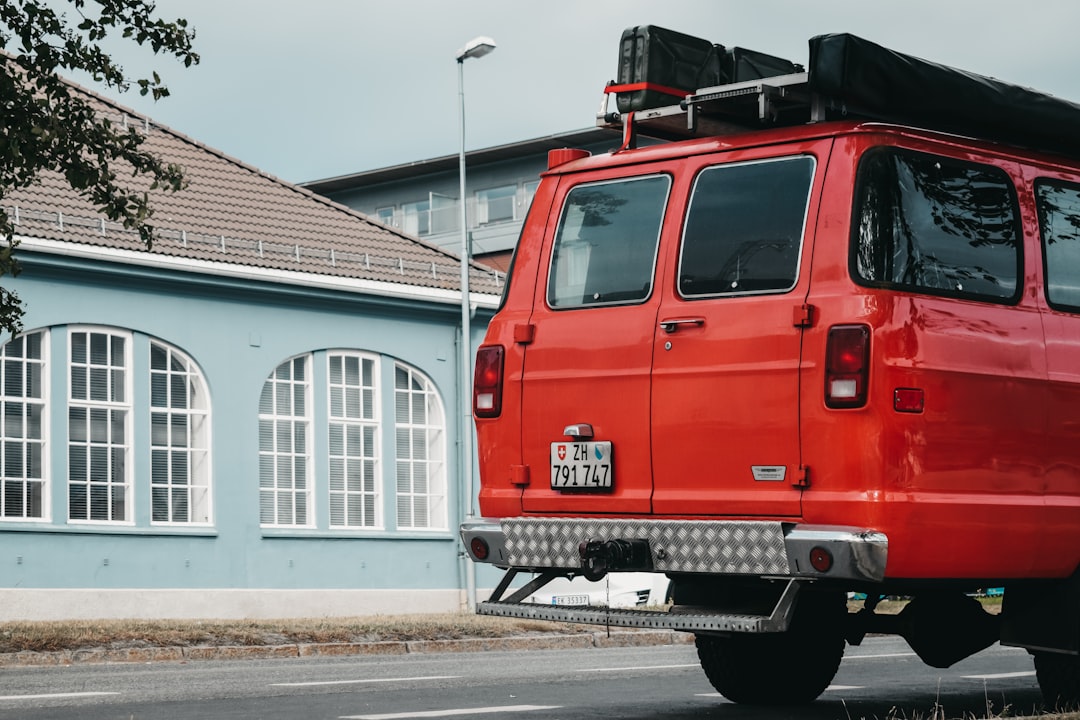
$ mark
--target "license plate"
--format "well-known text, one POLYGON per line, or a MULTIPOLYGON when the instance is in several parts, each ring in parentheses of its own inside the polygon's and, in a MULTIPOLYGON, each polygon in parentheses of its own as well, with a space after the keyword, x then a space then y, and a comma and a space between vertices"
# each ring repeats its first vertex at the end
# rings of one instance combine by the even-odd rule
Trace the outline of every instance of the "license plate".
POLYGON ((552 605, 565 605, 580 606, 589 605, 589 597, 586 595, 557 595, 552 597, 552 605))
POLYGON ((612 442, 556 442, 551 444, 551 488, 556 489, 609 489, 613 486, 612 442))

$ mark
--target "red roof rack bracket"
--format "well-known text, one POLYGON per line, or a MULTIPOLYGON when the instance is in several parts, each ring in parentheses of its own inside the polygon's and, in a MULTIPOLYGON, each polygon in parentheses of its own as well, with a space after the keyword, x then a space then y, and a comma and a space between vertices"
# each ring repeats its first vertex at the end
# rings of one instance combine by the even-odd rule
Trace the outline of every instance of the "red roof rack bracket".
POLYGON ((636 83, 616 84, 610 84, 605 87, 605 93, 610 94, 617 94, 641 91, 651 91, 674 97, 681 100, 691 93, 687 90, 683 90, 651 82, 634 82, 636 83))

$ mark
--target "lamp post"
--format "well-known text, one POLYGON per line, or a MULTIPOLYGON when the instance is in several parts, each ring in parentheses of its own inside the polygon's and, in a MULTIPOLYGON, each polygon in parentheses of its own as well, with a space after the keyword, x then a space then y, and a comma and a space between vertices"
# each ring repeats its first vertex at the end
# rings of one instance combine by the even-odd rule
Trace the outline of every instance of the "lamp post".
MULTIPOLYGON (((460 124, 459 171, 459 191, 461 243, 460 266, 462 340, 461 345, 461 398, 463 410, 462 418, 461 465, 463 473, 467 520, 473 519, 472 445, 471 441, 472 429, 472 366, 469 288, 469 269, 471 257, 468 235, 466 205, 465 116, 464 87, 464 61, 469 58, 480 58, 494 50, 496 46, 493 39, 482 36, 469 41, 457 54, 460 124)), ((470 612, 475 611, 476 599, 475 568, 472 562, 466 557, 466 580, 467 606, 470 612)))

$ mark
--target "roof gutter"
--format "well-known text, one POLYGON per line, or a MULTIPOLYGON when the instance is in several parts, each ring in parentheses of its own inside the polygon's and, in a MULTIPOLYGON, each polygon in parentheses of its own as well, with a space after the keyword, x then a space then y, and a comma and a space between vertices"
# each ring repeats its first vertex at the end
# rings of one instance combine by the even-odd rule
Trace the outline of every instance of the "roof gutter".
MULTIPOLYGON (((87 245, 16 235, 14 239, 22 250, 89 260, 103 260, 132 265, 270 283, 276 283, 390 298, 460 306, 462 294, 458 291, 361 279, 265 268, 162 255, 146 252, 87 245)), ((469 297, 471 306, 494 309, 498 306, 499 296, 470 292, 469 297)))

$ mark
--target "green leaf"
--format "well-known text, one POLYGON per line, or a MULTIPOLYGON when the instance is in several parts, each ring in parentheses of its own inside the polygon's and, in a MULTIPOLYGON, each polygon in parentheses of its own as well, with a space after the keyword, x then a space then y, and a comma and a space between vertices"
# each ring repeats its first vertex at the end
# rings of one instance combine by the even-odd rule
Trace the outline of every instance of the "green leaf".
MULTIPOLYGON (((12 55, 0 56, 0 101, 4 108, 4 126, 0 136, 0 198, 13 189, 29 187, 43 170, 57 170, 71 186, 113 220, 137 231, 149 248, 156 233, 149 221, 153 214, 152 197, 121 182, 118 176, 131 176, 136 188, 154 187, 155 192, 174 191, 186 186, 182 169, 142 149, 144 137, 133 129, 124 132, 108 119, 97 115, 84 96, 56 76, 57 70, 83 71, 98 82, 126 91, 132 81, 99 43, 112 33, 140 46, 148 43, 155 52, 171 55, 187 68, 200 61, 192 46, 196 32, 182 19, 169 23, 156 16, 155 4, 148 0, 68 0, 78 16, 74 21, 50 8, 52 0, 0 0, 0 47, 22 48, 12 55)), ((24 308, 14 292, 0 286, 0 332, 19 332, 24 308)), ((0 203, 0 235, 10 242, 0 246, 0 277, 18 274, 12 223, 0 203)), ((151 80, 136 80, 140 93, 158 99, 170 95, 157 71, 151 71, 151 80)))

